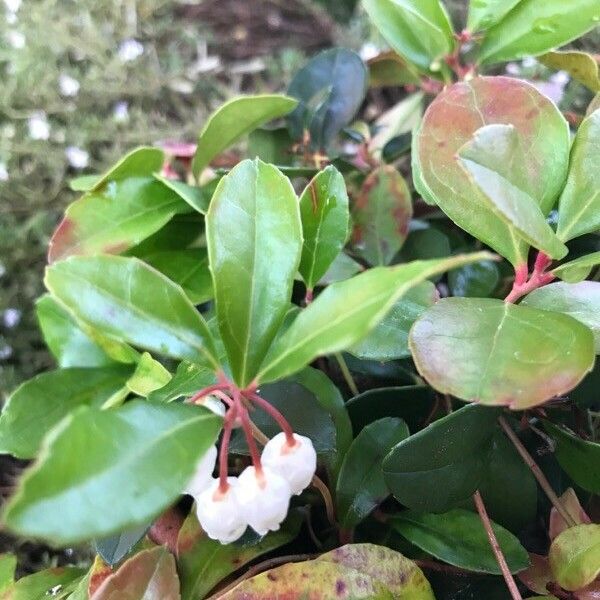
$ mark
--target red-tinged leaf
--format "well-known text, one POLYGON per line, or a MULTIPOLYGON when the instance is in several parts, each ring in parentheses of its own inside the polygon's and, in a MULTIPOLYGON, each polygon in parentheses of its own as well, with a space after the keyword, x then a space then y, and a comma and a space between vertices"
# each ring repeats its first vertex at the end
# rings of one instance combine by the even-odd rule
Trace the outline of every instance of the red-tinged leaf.
POLYGON ((408 226, 413 212, 409 188, 402 176, 393 166, 382 166, 371 173, 365 181, 354 206, 353 215, 354 219, 353 242, 358 253, 372 265, 385 265, 390 263, 394 256, 401 248, 408 234, 408 226))
POLYGON ((110 575, 114 572, 112 567, 104 562, 100 556, 96 556, 93 564, 88 574, 88 584, 87 589, 89 597, 92 597, 97 590, 110 575))
POLYGON ((506 77, 478 77, 470 81, 458 83, 445 89, 428 108, 414 142, 413 161, 413 175, 416 188, 428 202, 438 205, 458 225, 496 250, 515 264, 524 263, 526 256, 526 245, 517 241, 511 227, 482 201, 481 192, 461 167, 458 152, 482 126, 496 124, 512 125, 522 148, 526 149, 520 169, 527 177, 528 187, 525 191, 535 200, 544 215, 549 212, 562 188, 567 172, 570 144, 569 131, 565 120, 551 101, 526 82, 506 77))
MULTIPOLYGON (((575 522, 577 524, 588 524, 592 521, 583 509, 575 492, 572 488, 568 488, 564 494, 560 498, 560 502, 567 512, 575 522)), ((571 525, 565 522, 563 518, 553 506, 550 513, 549 530, 549 540, 553 540, 571 525)))
POLYGON ((132 557, 121 566, 117 572, 109 576, 98 588, 90 600, 180 600, 179 582, 173 556, 160 547, 149 550, 145 550, 132 557))
POLYGON ((175 553, 177 550, 177 542, 179 533, 185 520, 183 515, 175 508, 169 508, 155 521, 148 532, 148 536, 156 545, 166 546, 170 552, 175 553))
POLYGON ((545 594, 547 591, 547 584, 553 581, 553 577, 547 557, 533 553, 529 553, 530 566, 517 574, 520 581, 530 590, 539 594, 545 594))

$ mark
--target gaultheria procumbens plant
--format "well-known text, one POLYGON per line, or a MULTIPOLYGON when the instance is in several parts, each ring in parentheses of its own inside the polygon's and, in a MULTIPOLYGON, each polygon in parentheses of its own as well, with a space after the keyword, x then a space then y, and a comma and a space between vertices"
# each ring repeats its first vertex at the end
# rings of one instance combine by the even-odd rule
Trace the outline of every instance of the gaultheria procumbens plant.
POLYGON ((456 34, 439 0, 363 0, 364 8, 391 48, 365 64, 354 52, 338 48, 320 53, 295 75, 285 95, 244 96, 228 101, 205 122, 196 145, 137 148, 104 174, 79 178, 71 184, 84 195, 68 207, 50 243, 45 294, 36 306, 40 327, 58 367, 23 384, 9 396, 0 418, 0 450, 31 461, 4 510, 3 521, 11 531, 62 546, 92 541, 97 557, 90 569, 52 569, 13 581, 14 557, 2 555, 0 588, 5 598, 39 598, 48 592, 70 600, 242 598, 522 598, 528 596, 589 599, 599 594, 600 526, 593 524, 593 496, 600 492, 600 458, 596 355, 600 345, 600 285, 593 276, 600 261, 600 100, 593 99, 586 115, 570 114, 570 125, 554 103, 525 80, 491 75, 501 62, 532 56, 600 92, 597 57, 555 49, 593 28, 600 18, 598 0, 473 0, 463 30, 456 34), (370 123, 356 121, 368 88, 406 85, 404 99, 370 123), (248 159, 221 154, 244 138, 248 159))

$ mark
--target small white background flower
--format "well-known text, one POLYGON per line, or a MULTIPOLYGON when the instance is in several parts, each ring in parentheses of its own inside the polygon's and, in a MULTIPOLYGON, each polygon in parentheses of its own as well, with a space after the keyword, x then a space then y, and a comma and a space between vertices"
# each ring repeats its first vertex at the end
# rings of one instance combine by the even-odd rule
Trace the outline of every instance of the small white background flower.
POLYGON ((62 73, 59 77, 59 89, 62 96, 69 97, 73 97, 77 95, 80 89, 80 85, 79 81, 72 77, 67 74, 62 73))
POLYGON ((50 135, 50 126, 47 120, 46 114, 44 112, 40 111, 31 116, 28 121, 28 129, 30 138, 34 140, 48 140, 50 135))
POLYGON ((144 53, 144 48, 141 43, 134 39, 129 39, 123 41, 120 45, 118 51, 118 56, 122 62, 130 62, 135 60, 144 53))
POLYGON ((75 169, 82 169, 88 166, 89 162, 89 156, 88 152, 82 149, 75 146, 70 146, 65 149, 65 154, 69 165, 75 169))

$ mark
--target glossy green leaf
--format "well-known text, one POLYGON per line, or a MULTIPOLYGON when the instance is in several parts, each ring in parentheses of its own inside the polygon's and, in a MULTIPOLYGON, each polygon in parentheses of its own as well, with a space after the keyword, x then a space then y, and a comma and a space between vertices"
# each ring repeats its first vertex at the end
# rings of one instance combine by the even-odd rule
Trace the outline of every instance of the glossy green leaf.
POLYGON ((364 270, 362 266, 342 251, 334 260, 322 278, 318 281, 318 285, 328 285, 339 281, 343 281, 364 270))
POLYGON ((151 392, 148 397, 148 400, 154 402, 171 402, 179 399, 183 397, 190 397, 197 391, 212 384, 216 383, 217 379, 213 370, 201 365, 186 362, 182 362, 178 366, 175 374, 169 382, 164 386, 151 392))
POLYGON ((111 367, 95 368, 67 368, 43 373, 24 383, 10 396, 3 409, 0 419, 0 453, 9 453, 19 458, 32 459, 37 453, 43 438, 70 412, 81 406, 101 407, 113 394, 120 390, 131 373, 131 368, 117 365, 111 367))
POLYGON ((344 127, 349 124, 360 107, 366 92, 368 81, 368 75, 366 67, 358 54, 350 50, 342 48, 333 48, 319 53, 297 72, 290 84, 287 93, 300 101, 298 105, 287 119, 290 132, 294 140, 302 140, 305 130, 310 133, 310 145, 313 150, 320 150, 326 148, 344 127))
POLYGON ((213 189, 209 185, 202 187, 189 185, 181 181, 173 179, 154 173, 154 178, 156 179, 173 192, 196 211, 204 215, 208 210, 213 189))
POLYGON ((600 354, 600 283, 592 281, 583 281, 573 284, 562 282, 553 283, 535 290, 523 299, 521 304, 541 309, 566 314, 576 319, 591 329, 594 336, 596 354, 600 354))
POLYGON ((521 0, 470 0, 469 4, 467 24, 467 30, 473 32, 484 31, 502 20, 521 0))
POLYGON ((394 51, 383 51, 376 56, 368 60, 369 80, 369 88, 392 86, 398 86, 410 84, 418 84, 420 80, 416 68, 394 51))
POLYGON ((251 561, 292 541, 296 536, 301 525, 301 520, 298 514, 292 512, 277 532, 271 532, 263 537, 244 536, 236 542, 224 545, 207 537, 200 528, 194 511, 192 511, 184 522, 177 539, 177 564, 181 582, 181 600, 195 600, 206 597, 215 585, 251 561))
POLYGON ((373 268, 348 280, 331 285, 311 304, 298 315, 290 327, 273 345, 261 368, 258 379, 264 382, 276 380, 299 370, 319 356, 341 351, 358 342, 382 320, 398 299, 410 289, 425 279, 459 266, 491 257, 488 253, 475 253, 440 260, 420 261, 398 266, 373 268))
POLYGON ((345 456, 341 467, 336 486, 337 518, 343 528, 352 529, 369 515, 389 494, 384 478, 382 468, 383 459, 393 447, 409 435, 408 426, 400 419, 388 417, 369 424, 356 437, 345 456))
MULTIPOLYGON (((408 540, 432 556, 449 564, 472 571, 500 575, 501 571, 490 544, 482 522, 476 513, 460 509, 456 509, 442 514, 430 514, 413 511, 402 512, 392 518, 392 526, 408 540)), ((529 563, 528 555, 515 536, 499 525, 492 523, 494 532, 510 570, 514 573, 525 569, 529 563)))
POLYGON ((563 588, 570 591, 582 588, 596 579, 600 572, 600 524, 585 524, 569 528, 562 532, 553 542, 550 548, 549 555, 550 566, 558 584, 563 588))
POLYGON ((298 200, 289 180, 275 167, 259 161, 246 160, 238 164, 219 184, 213 197, 206 221, 209 258, 213 279, 219 328, 226 348, 233 377, 239 385, 246 386, 252 381, 282 322, 290 302, 293 280, 299 264, 302 247, 302 233, 298 200))
POLYGON ((584 440, 565 428, 554 425, 548 421, 544 421, 544 426, 546 430, 556 443, 555 455, 560 465, 573 481, 582 488, 594 494, 600 494, 600 471, 597 467, 600 463, 600 444, 593 441, 584 440))
POLYGON ((144 352, 141 357, 132 376, 128 379, 126 385, 129 390, 137 395, 145 397, 155 390, 159 389, 168 384, 172 377, 170 373, 161 363, 156 360, 148 353, 144 352))
POLYGON ((86 192, 94 188, 95 185, 100 182, 103 176, 95 174, 90 174, 76 177, 69 180, 69 187, 72 191, 81 192, 86 192))
POLYGON ((73 567, 54 567, 23 577, 7 588, 0 597, 1 600, 45 600, 53 597, 61 600, 61 596, 57 596, 57 594, 52 594, 51 590, 56 590, 60 593, 68 586, 73 583, 84 574, 84 570, 73 567))
POLYGON ((0 554, 0 593, 4 592, 8 588, 14 583, 14 577, 17 563, 17 559, 15 555, 6 553, 0 554))
POLYGON ((150 404, 144 401, 132 401, 115 410, 80 409, 66 418, 47 441, 38 460, 25 474, 16 493, 5 508, 4 521, 9 528, 23 535, 43 538, 58 544, 65 545, 92 538, 102 537, 132 526, 143 524, 157 515, 178 497, 193 473, 199 459, 215 441, 221 425, 221 419, 206 409, 184 404, 150 404))
POLYGON ((209 118, 199 136, 197 149, 192 162, 192 171, 196 177, 208 166, 212 159, 240 138, 269 121, 287 114, 296 107, 297 101, 293 98, 275 94, 241 96, 230 100, 224 104, 209 118))
POLYGON ((582 235, 600 229, 600 110, 596 110, 582 121, 576 136, 571 153, 571 162, 567 182, 559 202, 559 216, 557 234, 561 240, 566 241, 582 235))
POLYGON ((121 561, 144 536, 152 524, 148 523, 128 529, 108 537, 94 541, 94 549, 104 562, 111 566, 115 565, 121 561))
POLYGON ((223 600, 240 600, 249 598, 264 599, 278 597, 294 600, 305 598, 327 598, 378 599, 410 598, 416 600, 433 600, 434 596, 428 583, 420 569, 411 561, 394 551, 387 548, 370 544, 355 544, 341 547, 314 560, 298 563, 289 563, 266 572, 244 581, 222 596, 223 600))
POLYGON ((103 174, 99 177, 89 191, 98 191, 107 184, 112 181, 117 182, 130 178, 135 178, 150 177, 162 168, 164 161, 164 155, 163 151, 155 147, 147 147, 141 146, 129 152, 103 174))
POLYGON ((541 56, 538 60, 547 67, 561 71, 565 71, 574 79, 587 87, 594 92, 600 92, 600 68, 596 59, 592 55, 580 51, 572 50, 564 52, 550 52, 541 56))
MULTIPOLYGON (((563 187, 568 167, 570 140, 567 123, 554 104, 529 84, 520 80, 504 77, 477 77, 468 82, 461 82, 448 87, 435 99, 426 112, 419 130, 413 141, 413 177, 416 189, 429 203, 436 204, 459 226, 497 251, 517 266, 526 262, 526 244, 517 239, 505 216, 501 217, 498 208, 483 196, 480 189, 460 164, 459 152, 472 138, 476 131, 487 125, 510 125, 516 134, 506 137, 506 141, 516 140, 521 151, 514 156, 511 147, 500 146, 496 149, 507 161, 511 179, 539 205, 542 215, 547 215, 563 187)), ((500 170, 504 163, 503 159, 491 164, 500 170)))
POLYGON ((304 241, 299 268, 299 272, 302 276, 308 289, 313 289, 317 283, 325 274, 344 246, 348 235, 349 223, 348 197, 344 178, 335 167, 329 166, 314 177, 305 189, 300 198, 300 211, 304 241))
POLYGON ((428 386, 422 385, 410 385, 401 387, 393 387, 375 388, 362 393, 348 400, 346 407, 352 423, 353 429, 356 435, 367 425, 378 419, 382 419, 386 417, 396 417, 406 421, 410 431, 416 431, 422 428, 430 417, 433 418, 432 412, 435 408, 436 398, 435 392, 428 386))
POLYGON ((157 271, 135 258, 111 256, 74 257, 47 267, 45 282, 48 289, 79 319, 97 329, 110 338, 126 342, 154 352, 176 358, 203 363, 215 355, 214 345, 206 323, 180 288, 157 271))
POLYGON ((392 0, 363 0, 363 5, 373 23, 393 49, 421 70, 427 72, 439 72, 444 57, 452 52, 454 45, 453 30, 448 16, 443 6, 439 0, 404 0, 400 2, 392 0))
POLYGON ((64 368, 73 367, 92 367, 107 366, 113 362, 107 354, 80 328, 69 314, 52 296, 45 294, 36 301, 36 316, 45 341, 49 349, 55 358, 59 366, 64 368))
POLYGON ((195 211, 183 214, 177 215, 160 230, 133 248, 123 254, 130 256, 135 256, 142 259, 146 256, 158 252, 186 249, 196 244, 204 233, 204 217, 195 211))
POLYGON ((592 368, 594 361, 594 343, 591 331, 575 319, 566 315, 525 306, 509 304, 495 299, 447 298, 441 300, 422 314, 411 329, 409 343, 417 368, 422 376, 437 390, 468 401, 520 410, 540 404, 575 387, 592 368))
POLYGON ((535 191, 529 180, 529 175, 525 170, 526 165, 524 149, 520 145, 519 137, 516 129, 513 125, 493 124, 482 127, 475 132, 473 136, 459 151, 459 162, 468 177, 470 184, 480 192, 479 197, 487 202, 491 211, 508 225, 514 240, 522 239, 530 245, 556 259, 564 257, 568 251, 566 247, 558 238, 546 220, 539 206, 529 193, 535 191))
POLYGON ((600 264, 600 252, 595 252, 580 257, 562 264, 555 268, 551 271, 555 276, 568 283, 578 283, 586 279, 589 275, 594 267, 600 264))
POLYGON ((129 559, 114 573, 108 576, 93 594, 93 600, 180 600, 180 587, 174 557, 165 548, 157 547, 152 549, 144 550, 129 559))
POLYGON ((374 170, 365 180, 353 207, 353 244, 358 254, 373 265, 385 265, 390 263, 403 244, 408 234, 408 226, 413 212, 410 192, 404 178, 394 167, 385 165, 374 170))
POLYGON ((280 166, 289 165, 293 159, 291 149, 294 143, 286 126, 282 126, 274 128, 262 128, 256 129, 249 134, 246 156, 249 158, 258 158, 262 161, 280 166))
POLYGON ((199 304, 206 302, 213 298, 213 286, 208 264, 208 255, 205 248, 190 248, 182 250, 169 250, 150 253, 142 257, 145 262, 162 273, 182 288, 192 303, 199 304))
POLYGON ((487 31, 480 49, 479 60, 482 64, 490 64, 522 58, 530 55, 537 56, 569 42, 594 28, 600 20, 600 6, 596 0, 573 0, 567 4, 560 0, 522 0, 501 21, 487 31))
POLYGON ((388 454, 383 464, 384 475, 390 490, 399 502, 412 509, 431 512, 446 512, 471 496, 479 485, 487 463, 487 454, 500 412, 496 409, 471 404, 433 423, 400 443, 388 454))
POLYGON ((359 358, 382 361, 409 357, 408 337, 409 331, 414 322, 424 311, 435 303, 439 298, 435 285, 429 281, 424 281, 408 291, 403 297, 398 300, 384 318, 360 342, 348 348, 348 352, 359 358))
POLYGON ((448 285, 453 296, 474 297, 485 297, 491 295, 497 287, 500 280, 500 274, 499 269, 496 263, 491 261, 481 261, 449 272, 448 277, 448 285))
POLYGON ((176 214, 189 210, 188 206, 171 190, 151 177, 132 177, 118 181, 111 180, 102 187, 89 192, 67 208, 65 215, 55 232, 50 242, 48 257, 50 263, 74 255, 91 255, 101 253, 118 254, 134 246, 160 229, 176 214))

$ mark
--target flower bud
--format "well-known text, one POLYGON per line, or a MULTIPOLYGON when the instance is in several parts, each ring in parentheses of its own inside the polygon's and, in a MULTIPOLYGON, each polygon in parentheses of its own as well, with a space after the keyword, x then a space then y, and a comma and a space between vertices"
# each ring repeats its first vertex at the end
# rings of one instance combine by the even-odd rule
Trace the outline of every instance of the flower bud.
POLYGON ((260 535, 264 535, 269 531, 275 531, 279 529, 281 523, 287 515, 291 493, 290 487, 286 480, 267 468, 263 468, 262 473, 258 474, 253 466, 245 469, 239 477, 238 484, 235 489, 236 498, 242 514, 247 523, 260 535))
POLYGON ((265 445, 261 459, 262 464, 282 477, 287 481, 293 494, 299 494, 308 486, 316 471, 317 456, 310 438, 296 434, 292 434, 296 442, 294 446, 290 446, 284 433, 279 433, 265 445))
POLYGON ((184 489, 184 493, 188 494, 195 497, 200 495, 209 485, 212 479, 212 474, 215 466, 217 455, 217 450, 216 446, 212 446, 202 457, 196 466, 196 470, 193 476, 184 489))
POLYGON ((222 401, 215 396, 209 394, 203 398, 199 401, 199 405, 204 407, 208 409, 215 414, 219 416, 224 417, 226 412, 226 408, 222 401))
POLYGON ((222 544, 230 543, 241 537, 246 529, 247 524, 243 517, 237 502, 235 490, 238 486, 238 480, 233 477, 228 477, 229 488, 223 493, 219 488, 219 479, 213 479, 212 483, 196 498, 196 508, 198 519, 202 528, 211 539, 217 540, 222 544))

